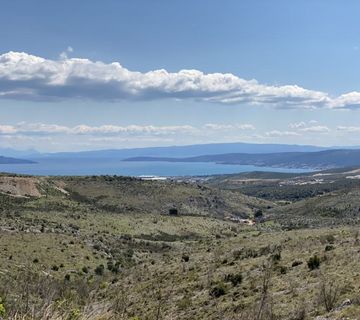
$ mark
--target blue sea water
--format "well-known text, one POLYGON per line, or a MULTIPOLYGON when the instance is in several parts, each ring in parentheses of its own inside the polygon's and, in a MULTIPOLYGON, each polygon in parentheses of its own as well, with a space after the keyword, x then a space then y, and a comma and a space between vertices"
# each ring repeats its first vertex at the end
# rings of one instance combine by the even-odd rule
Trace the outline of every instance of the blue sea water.
POLYGON ((0 172, 17 173, 21 174, 40 175, 54 176, 59 175, 115 175, 132 176, 151 175, 167 177, 176 176, 195 176, 221 174, 226 174, 257 171, 266 171, 296 173, 307 172, 311 170, 267 167, 260 167, 249 165, 229 165, 212 163, 206 162, 202 163, 168 162, 129 162, 116 159, 48 159, 32 159, 38 163, 30 164, 0 164, 0 172))

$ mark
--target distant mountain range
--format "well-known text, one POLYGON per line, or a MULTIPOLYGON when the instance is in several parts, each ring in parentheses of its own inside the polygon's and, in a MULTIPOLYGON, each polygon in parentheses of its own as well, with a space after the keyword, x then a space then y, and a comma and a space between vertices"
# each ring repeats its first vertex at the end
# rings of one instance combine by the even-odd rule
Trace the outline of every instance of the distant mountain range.
POLYGON ((127 161, 155 161, 178 162, 212 162, 233 165, 250 165, 271 167, 292 168, 326 169, 353 166, 360 166, 360 150, 343 150, 329 150, 313 152, 292 152, 270 153, 260 153, 256 154, 242 153, 232 153, 212 155, 205 155, 193 157, 181 158, 153 157, 135 157, 124 159, 127 161))
POLYGON ((0 164, 26 164, 35 163, 34 161, 21 159, 14 158, 8 157, 0 156, 0 164))
POLYGON ((100 150, 76 152, 42 153, 35 150, 20 151, 6 148, 0 148, 1 159, 0 164, 19 163, 27 163, 40 162, 44 159, 62 160, 65 159, 75 159, 100 160, 104 159, 136 161, 156 161, 179 162, 213 162, 225 164, 235 164, 290 168, 314 168, 318 169, 331 168, 360 165, 360 147, 322 147, 307 145, 269 144, 231 143, 216 143, 212 144, 205 144, 181 146, 155 147, 141 148, 100 150))
MULTIPOLYGON (((80 158, 95 159, 99 158, 124 159, 132 157, 165 157, 180 158, 231 153, 248 153, 252 154, 265 153, 296 152, 312 152, 321 151, 335 148, 329 148, 306 145, 270 144, 231 143, 230 143, 216 143, 212 144, 204 144, 180 146, 154 147, 121 149, 96 150, 92 151, 72 152, 44 153, 38 153, 34 152, 26 158, 55 158, 59 159, 66 158, 80 158)), ((5 153, 2 153, 0 148, 0 154, 7 156, 9 155, 5 153)))

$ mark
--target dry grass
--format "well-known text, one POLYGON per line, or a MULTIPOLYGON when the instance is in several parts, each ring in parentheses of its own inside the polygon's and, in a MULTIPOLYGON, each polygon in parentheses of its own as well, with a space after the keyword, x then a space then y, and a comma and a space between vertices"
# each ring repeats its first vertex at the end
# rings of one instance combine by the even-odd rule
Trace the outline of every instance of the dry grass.
MULTIPOLYGON (((0 216, 0 303, 5 309, 3 317, 7 319, 68 319, 134 319, 148 320, 159 319, 226 319, 258 320, 283 319, 294 320, 313 319, 322 314, 337 319, 344 317, 357 320, 360 313, 360 268, 358 232, 357 227, 346 227, 307 229, 285 231, 270 222, 248 227, 208 215, 171 217, 150 212, 121 213, 104 211, 96 204, 83 200, 77 201, 62 192, 51 189, 46 197, 26 199, 2 199, 5 206, 0 216), (307 262, 314 255, 320 256, 320 268, 315 270, 308 269, 307 262), (345 299, 351 299, 350 305, 339 308, 345 299), (97 272, 100 265, 105 267, 97 272)), ((121 189, 116 180, 114 196, 109 196, 109 203, 115 200, 121 189)), ((181 197, 191 197, 184 191, 181 197)), ((95 198, 96 189, 90 197, 95 198)))

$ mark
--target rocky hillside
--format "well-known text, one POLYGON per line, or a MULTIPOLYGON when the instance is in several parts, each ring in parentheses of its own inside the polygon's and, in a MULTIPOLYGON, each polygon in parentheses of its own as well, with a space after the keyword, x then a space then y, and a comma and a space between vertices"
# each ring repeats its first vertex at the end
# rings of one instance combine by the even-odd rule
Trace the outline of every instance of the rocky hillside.
MULTIPOLYGON (((198 184, 169 181, 148 181, 132 178, 108 176, 78 177, 60 177, 56 178, 44 177, 7 176, 3 175, 0 179, 0 193, 11 198, 15 197, 28 199, 23 205, 31 203, 34 208, 39 204, 44 208, 48 205, 50 209, 55 206, 59 208, 70 205, 79 206, 83 209, 117 213, 160 214, 168 214, 170 209, 176 208, 179 215, 192 215, 211 216, 221 218, 239 217, 244 218, 252 217, 255 211, 275 206, 272 202, 243 195, 237 192, 216 189, 198 184)), ((14 206, 16 202, 12 201, 9 205, 14 206)))
POLYGON ((224 217, 237 216, 246 218, 253 215, 256 210, 272 207, 273 203, 265 200, 261 200, 251 197, 243 195, 237 192, 225 191, 208 187, 198 184, 168 181, 146 181, 132 178, 116 177, 86 177, 82 178, 66 178, 62 180, 64 187, 70 194, 70 198, 81 203, 87 203, 100 209, 119 213, 123 212, 167 214, 171 208, 177 208, 180 215, 209 215, 217 217, 224 217))

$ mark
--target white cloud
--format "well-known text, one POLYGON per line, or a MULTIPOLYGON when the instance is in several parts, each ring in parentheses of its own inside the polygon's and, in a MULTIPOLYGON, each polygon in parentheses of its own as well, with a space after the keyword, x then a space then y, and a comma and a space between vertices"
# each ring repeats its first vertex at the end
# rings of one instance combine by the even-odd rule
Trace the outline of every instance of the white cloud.
POLYGON ((196 127, 189 125, 157 126, 151 125, 130 125, 126 126, 110 125, 91 126, 83 124, 71 127, 54 124, 34 123, 21 122, 15 125, 0 125, 0 135, 26 135, 30 136, 59 135, 77 135, 100 136, 132 136, 130 135, 145 136, 176 135, 177 134, 193 134, 206 133, 209 131, 247 130, 255 130, 254 126, 250 124, 219 124, 213 123, 204 125, 199 127, 196 127))
POLYGON ((62 126, 54 124, 32 123, 21 122, 14 126, 6 125, 0 125, 0 135, 9 135, 13 134, 20 135, 55 135, 59 134, 74 135, 121 135, 119 134, 127 135, 131 135, 135 134, 140 135, 169 135, 183 132, 184 133, 189 133, 197 129, 189 125, 175 126, 160 126, 144 125, 146 126, 134 125, 124 126, 108 125, 96 126, 80 125, 72 127, 62 126))
POLYGON ((348 108, 350 109, 355 108, 359 108, 360 106, 360 92, 352 92, 341 95, 330 102, 330 106, 334 108, 348 108))
POLYGON ((320 133, 329 132, 330 130, 327 126, 323 126, 319 125, 317 126, 313 126, 302 128, 301 127, 300 131, 307 132, 316 133, 320 133))
POLYGON ((294 129, 299 129, 304 128, 308 126, 312 126, 319 123, 318 122, 317 120, 311 120, 307 122, 302 121, 288 124, 289 128, 294 129))
POLYGON ((259 83, 255 80, 246 80, 229 73, 218 73, 206 74, 197 70, 182 70, 172 73, 163 69, 151 71, 145 73, 127 70, 117 62, 110 63, 96 62, 86 59, 68 58, 68 53, 74 51, 70 46, 62 55, 61 60, 51 60, 21 52, 10 52, 0 55, 0 97, 18 99, 57 100, 74 98, 115 101, 122 100, 147 100, 167 98, 200 100, 221 103, 268 105, 281 108, 293 108, 297 107, 308 108, 345 108, 360 105, 360 93, 354 92, 332 99, 327 93, 313 90, 308 90, 296 85, 273 86, 259 83))
POLYGON ((265 135, 267 137, 279 137, 294 136, 298 136, 300 135, 296 132, 292 131, 288 131, 272 130, 273 131, 266 132, 265 135))
POLYGON ((253 125, 249 124, 219 124, 209 123, 204 126, 205 129, 216 130, 255 130, 255 128, 253 125))
POLYGON ((16 133, 16 129, 12 126, 6 125, 0 125, 0 134, 3 135, 12 134, 16 133))
POLYGON ((297 129, 302 128, 306 126, 306 123, 302 121, 301 122, 295 123, 291 123, 289 124, 289 128, 293 129, 297 129))
POLYGON ((316 120, 311 120, 310 119, 309 124, 314 125, 312 124, 316 124, 319 122, 316 120))
POLYGON ((61 60, 65 60, 68 59, 68 54, 74 52, 74 49, 70 46, 68 46, 66 50, 60 53, 59 57, 61 60))
POLYGON ((287 126, 290 126, 288 127, 294 130, 298 133, 300 132, 319 133, 323 133, 330 132, 330 130, 327 126, 321 125, 319 125, 317 120, 311 120, 307 122, 305 122, 303 121, 295 123, 291 123, 287 126))
POLYGON ((194 127, 188 125, 176 126, 151 126, 153 125, 144 126, 134 125, 126 126, 104 125, 96 127, 97 126, 93 127, 85 125, 81 125, 68 129, 68 133, 71 134, 94 135, 98 134, 105 135, 130 134, 142 134, 159 135, 166 134, 164 135, 175 134, 181 132, 190 132, 194 130, 194 127))
POLYGON ((360 132, 360 127, 358 126, 338 126, 337 129, 339 131, 348 132, 346 133, 351 133, 360 132))

